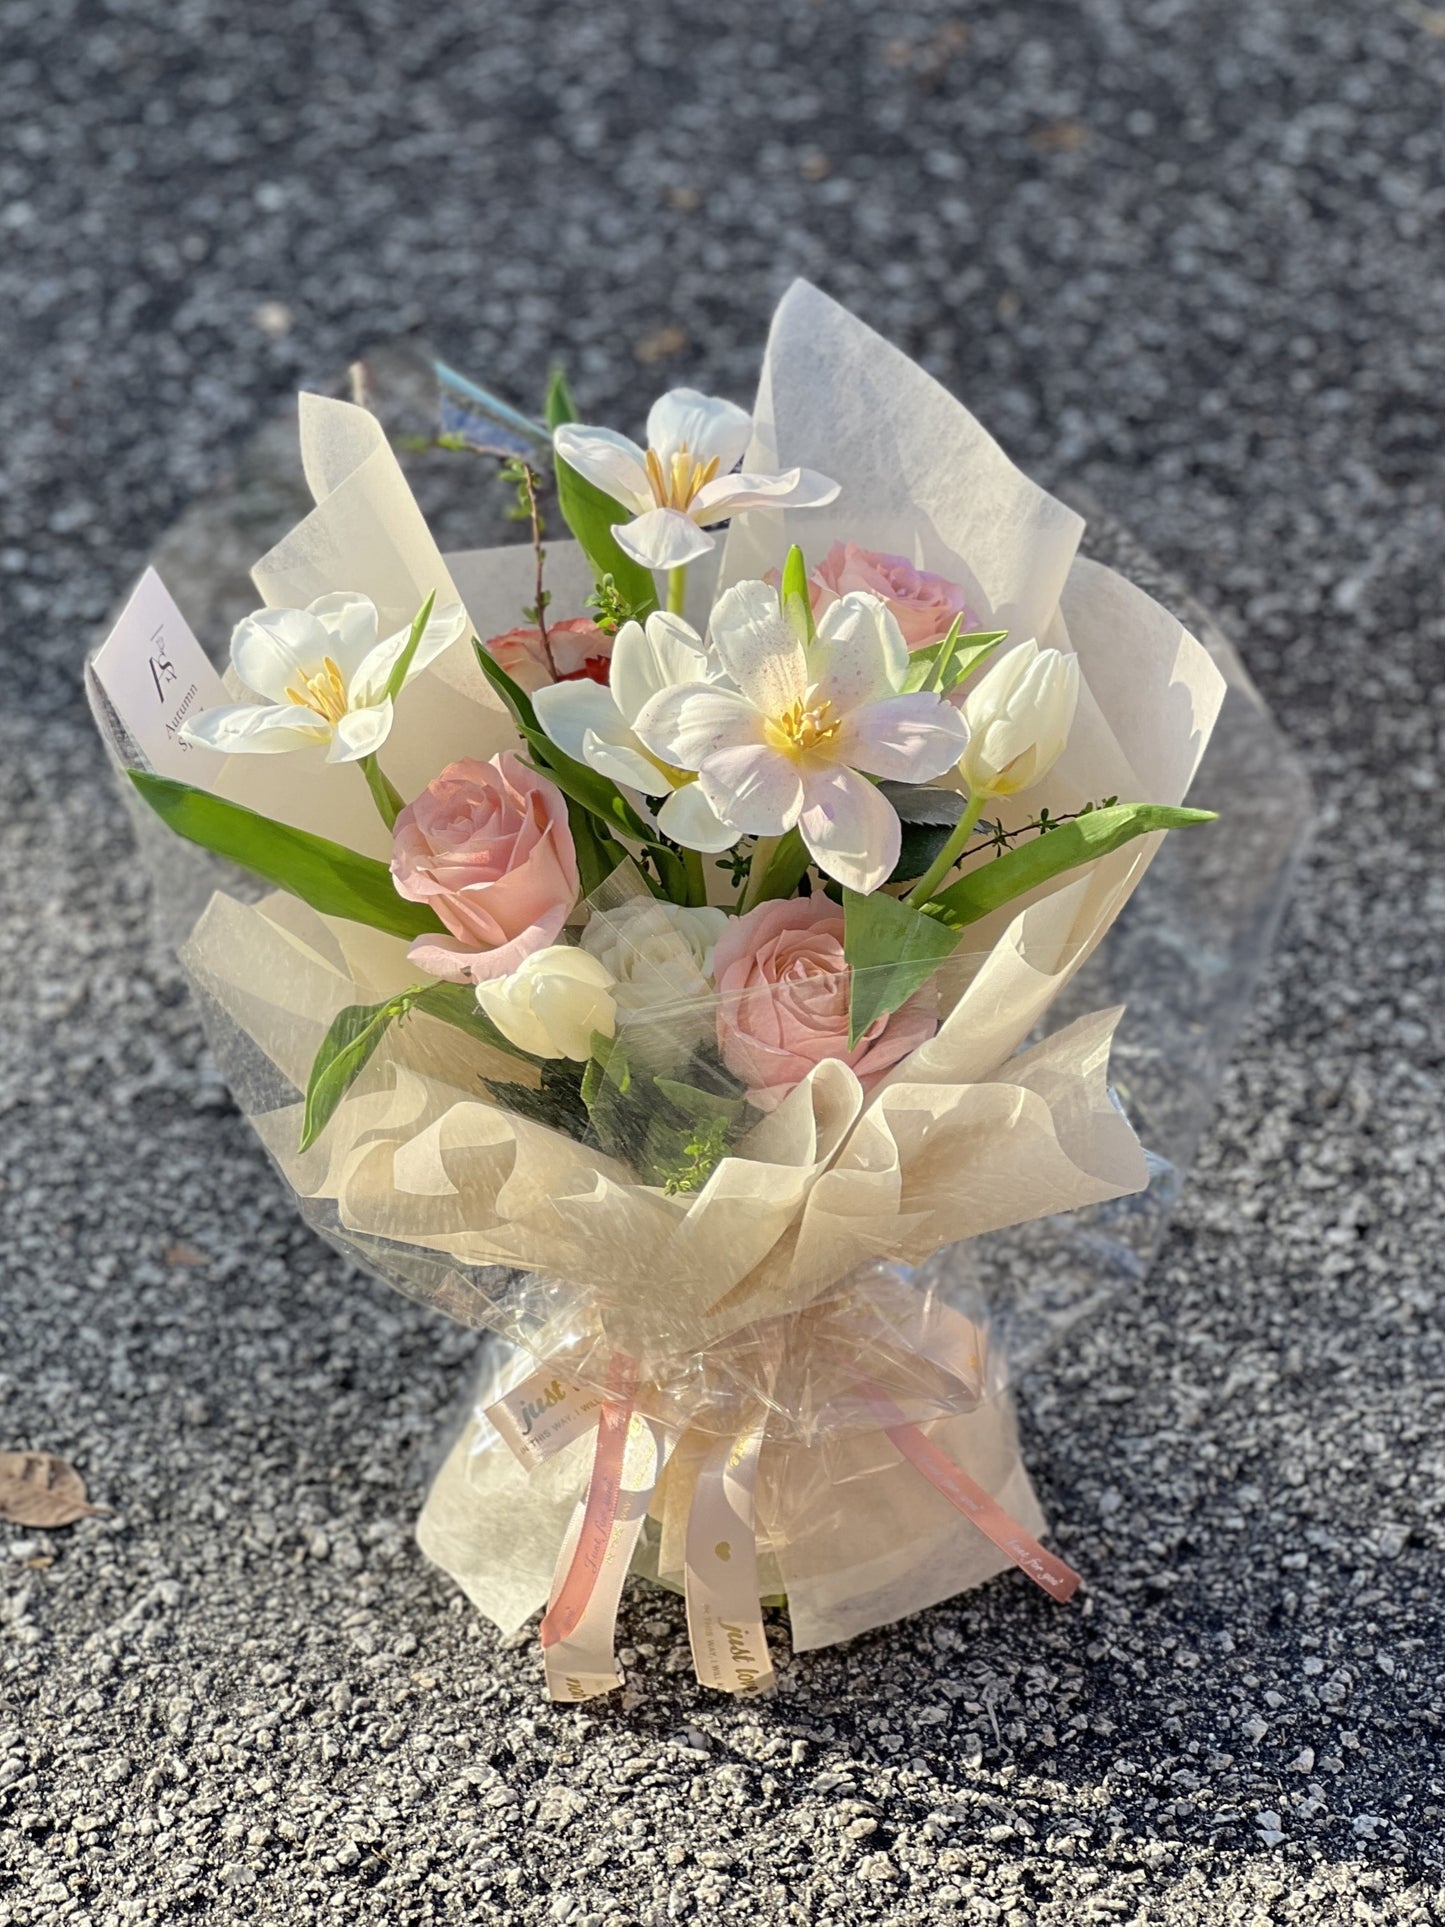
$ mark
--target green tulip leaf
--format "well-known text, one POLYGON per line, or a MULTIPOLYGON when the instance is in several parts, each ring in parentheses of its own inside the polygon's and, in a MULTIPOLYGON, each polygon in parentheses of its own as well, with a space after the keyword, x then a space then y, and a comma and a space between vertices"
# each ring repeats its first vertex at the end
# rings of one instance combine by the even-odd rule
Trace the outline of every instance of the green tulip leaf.
POLYGON ((408 940, 445 928, 427 906, 409 902, 397 894, 388 865, 326 839, 286 825, 183 782, 131 768, 126 772, 139 794, 175 833, 247 869, 274 886, 292 893, 321 913, 355 921, 408 940))
POLYGON ((1215 812, 1146 804, 1129 804, 1089 810, 1072 821, 1061 823, 991 860, 979 863, 925 905, 929 914, 957 930, 984 917, 1001 906, 1064 873, 1109 854, 1140 836, 1215 820, 1215 812))

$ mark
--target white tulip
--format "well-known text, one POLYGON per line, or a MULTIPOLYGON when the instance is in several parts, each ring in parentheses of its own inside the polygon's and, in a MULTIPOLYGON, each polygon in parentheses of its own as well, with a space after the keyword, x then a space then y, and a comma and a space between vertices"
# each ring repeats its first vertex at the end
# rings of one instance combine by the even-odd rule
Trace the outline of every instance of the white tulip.
MULTIPOLYGON (((264 609, 241 620, 231 640, 231 665, 240 683, 264 699, 259 703, 229 705, 202 712, 182 729, 186 740, 225 753, 277 753, 326 744, 328 762, 358 761, 375 755, 392 729, 394 692, 389 687, 409 639, 412 625, 380 640, 378 611, 367 596, 340 591, 323 596, 304 609, 264 609)), ((468 620, 459 602, 432 610, 403 680, 409 682, 465 632, 468 620)))
POLYGON ((536 1057, 584 1062, 591 1056, 593 1034, 615 1035, 617 1011, 612 974, 598 958, 572 945, 552 945, 536 951, 508 976, 476 984, 476 999, 481 1011, 511 1043, 536 1057))
POLYGON ((1008 796, 1030 789, 1051 769, 1063 751, 1075 716, 1079 691, 1078 658, 1052 648, 1042 649, 1031 639, 1015 647, 992 666, 963 701, 962 714, 969 728, 969 741, 957 769, 974 796, 1008 796))
POLYGON ((727 401, 684 388, 664 394, 648 413, 646 450, 616 431, 574 424, 558 427, 554 434, 555 451, 582 476, 624 506, 634 519, 612 529, 619 546, 631 557, 650 569, 671 570, 683 567, 714 547, 716 538, 705 530, 753 508, 814 507, 833 501, 839 485, 814 472, 796 467, 781 473, 734 473, 751 439, 751 420, 746 411, 727 401))
POLYGON ((722 673, 700 637, 680 616, 659 610, 649 616, 645 626, 632 620, 620 627, 614 642, 606 688, 586 677, 551 684, 535 692, 533 700, 542 731, 561 749, 613 781, 649 797, 664 797, 656 816, 659 829, 685 848, 714 854, 737 842, 738 832, 722 823, 690 773, 668 765, 646 751, 632 727, 641 709, 661 690, 676 686, 710 685, 722 673))
POLYGON ((781 612, 777 591, 763 581, 743 581, 724 592, 713 608, 710 633, 713 651, 730 681, 678 683, 651 697, 635 719, 635 732, 645 750, 673 767, 696 771, 701 799, 734 833, 776 838, 795 826, 820 870, 856 892, 871 893, 889 877, 899 857, 901 830, 897 812, 870 776, 920 784, 948 773, 964 745, 966 730, 957 710, 932 692, 904 692, 910 656, 895 619, 878 598, 853 591, 832 604, 820 620, 814 642, 805 646, 781 612))
POLYGON ((712 967, 714 946, 731 919, 719 908, 678 906, 649 898, 639 898, 593 914, 581 940, 585 950, 604 964, 613 978, 615 1003, 623 1013, 665 1012, 668 1041, 683 1055, 710 1033, 714 1027, 712 967))

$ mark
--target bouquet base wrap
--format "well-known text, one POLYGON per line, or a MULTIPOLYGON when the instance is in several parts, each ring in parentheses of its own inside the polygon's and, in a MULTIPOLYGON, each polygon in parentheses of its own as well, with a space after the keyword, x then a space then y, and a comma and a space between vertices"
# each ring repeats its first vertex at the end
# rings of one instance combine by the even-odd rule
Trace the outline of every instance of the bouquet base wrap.
POLYGON ((814 1414, 828 1428, 820 1439, 770 1437, 766 1414, 743 1412, 723 1431, 716 1406, 668 1426, 646 1412, 650 1392, 624 1373, 604 1394, 517 1350, 486 1373, 472 1414, 434 1483, 417 1529, 421 1547, 504 1633, 515 1632, 540 1610, 548 1691, 560 1701, 588 1698, 621 1683, 611 1644, 621 1578, 630 1569, 685 1593, 695 1671, 704 1685, 741 1695, 766 1691, 773 1678, 761 1602, 785 1595, 796 1652, 828 1645, 896 1621, 1017 1565, 1057 1599, 1070 1597, 1076 1576, 1038 1543, 1046 1524, 1021 1459, 1014 1414, 979 1323, 935 1301, 897 1273, 867 1278, 791 1322, 786 1343, 807 1351, 815 1375, 819 1354, 843 1338, 875 1336, 880 1302, 890 1308, 890 1341, 836 1366, 834 1410, 814 1414), (923 1416, 950 1399, 964 1409, 923 1416))

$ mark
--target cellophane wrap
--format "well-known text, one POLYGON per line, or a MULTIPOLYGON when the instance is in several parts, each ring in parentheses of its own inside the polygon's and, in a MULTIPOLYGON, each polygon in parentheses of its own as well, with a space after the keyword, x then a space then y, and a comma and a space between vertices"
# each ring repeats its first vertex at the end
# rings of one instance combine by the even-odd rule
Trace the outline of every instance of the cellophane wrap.
MULTIPOLYGON (((786 1593, 795 1647, 815 1646, 897 1618, 1035 1555, 1044 1523, 1019 1457, 1003 1362, 988 1342, 987 1278, 964 1285, 956 1253, 982 1234, 1141 1190, 1146 1156, 1109 1086, 1116 1007, 1050 1029, 1049 1012, 1139 884, 1160 839, 1145 837, 978 922, 929 988, 937 1028, 880 1078, 828 1059, 755 1122, 695 1191, 651 1181, 637 1163, 490 1100, 487 1080, 527 1081, 514 1060, 417 1011, 391 1029, 311 1150, 300 1152, 302 1100, 313 1058, 338 1010, 395 995, 417 981, 403 940, 229 883, 212 894, 181 947, 220 1067, 311 1225, 368 1270, 462 1322, 501 1335, 475 1413, 447 1460, 422 1519, 422 1544, 508 1632, 561 1592, 597 1527, 595 1491, 612 1426, 614 1505, 606 1556, 686 1587, 700 1676, 731 1690, 758 1690, 769 1678, 757 1597, 786 1593), (958 1497, 940 1456, 998 1511, 989 1526, 958 1497), (554 1414, 548 1447, 533 1451, 526 1434, 554 1414)), ((967 410, 901 354, 802 282, 781 303, 767 346, 746 469, 814 468, 843 482, 837 503, 802 517, 756 512, 729 531, 714 584, 695 569, 688 611, 701 626, 713 588, 776 568, 790 540, 860 542, 961 582, 982 622, 1077 654, 1083 685, 1069 746, 1040 787, 998 805, 1006 826, 1108 797, 1182 803, 1218 712, 1224 683, 1208 655, 1176 618, 1115 572, 1077 555, 1082 520, 1019 473, 967 410)), ((371 596, 386 628, 404 625, 429 593, 461 600, 479 637, 510 629, 531 593, 532 554, 521 547, 441 556, 378 421, 350 403, 302 397, 302 457, 315 508, 253 570, 262 601, 293 608, 343 586, 371 596)), ((452 760, 516 748, 516 736, 463 639, 408 687, 387 746, 388 775, 409 796, 452 760)), ((360 785, 292 758, 210 758, 196 780, 228 798, 384 859, 390 847, 360 785)), ((666 1068, 727 1015, 718 999, 621 1015, 629 1060, 666 1068)), ((583 1698, 616 1682, 603 1639, 553 1626, 553 1693, 583 1698)), ((573 546, 548 543, 553 610, 580 614, 592 575, 573 546)), ((586 910, 624 922, 634 884, 620 874, 586 910)), ((162 890, 184 901, 177 874, 194 860, 165 845, 162 890)))

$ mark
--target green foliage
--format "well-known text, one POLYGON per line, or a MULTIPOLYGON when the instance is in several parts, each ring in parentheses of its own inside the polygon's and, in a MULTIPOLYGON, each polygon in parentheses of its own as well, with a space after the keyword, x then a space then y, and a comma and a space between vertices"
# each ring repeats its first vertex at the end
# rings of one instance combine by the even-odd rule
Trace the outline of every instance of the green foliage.
POLYGON ((886 882, 896 884, 922 877, 940 854, 964 812, 965 798, 956 791, 884 780, 878 787, 895 809, 900 819, 901 834, 899 859, 886 882))
POLYGON ((621 593, 611 573, 606 573, 597 581, 592 592, 585 600, 585 606, 595 610, 597 627, 607 634, 614 635, 626 621, 636 618, 637 612, 621 593))
POLYGON ((780 606, 782 614, 798 640, 805 648, 814 642, 816 632, 809 591, 806 563, 801 548, 795 544, 788 551, 780 581, 780 606))
POLYGON ((312 1064, 305 1095, 302 1132, 298 1149, 304 1153, 318 1139, 345 1093, 367 1064, 392 1021, 404 1009, 408 992, 375 1006, 356 1005, 343 1008, 333 1020, 312 1064))
POLYGON ((851 971, 849 1048, 855 1046, 872 1023, 894 1012, 923 986, 957 945, 956 933, 931 916, 879 891, 866 896, 846 889, 842 892, 845 916, 844 953, 851 971))
POLYGON ((544 405, 544 419, 549 430, 554 431, 557 427, 573 422, 577 419, 575 405, 565 373, 560 367, 552 371, 549 378, 544 405))
POLYGON ((963 634, 960 619, 956 618, 948 633, 941 641, 912 652, 904 687, 906 692, 921 690, 946 694, 967 678, 988 659, 1007 637, 1008 631, 982 631, 963 634))
MULTIPOLYGON (((512 1045, 482 1013, 469 986, 438 982, 413 987, 377 1004, 347 1006, 336 1015, 312 1063, 305 1095, 300 1151, 308 1150, 325 1129, 343 1096, 364 1069, 392 1023, 404 1021, 411 1012, 419 1010, 466 1033, 474 1040, 533 1065, 539 1061, 512 1045)), ((522 1090, 525 1097, 535 1095, 522 1087, 508 1087, 522 1090)))
POLYGON ((1139 836, 1216 820, 1213 811, 1130 803, 1087 810, 1070 821, 1051 822, 1046 833, 1019 847, 1009 849, 994 861, 979 866, 942 891, 926 906, 928 913, 957 930, 1067 871, 1109 854, 1139 836))
POLYGON ((589 1122, 587 1109, 581 1098, 582 1067, 559 1060, 546 1060, 540 1068, 540 1089, 491 1079, 487 1086, 490 1097, 509 1111, 579 1141, 586 1137, 589 1122))
POLYGON ((599 820, 599 836, 604 855, 615 850, 605 874, 623 860, 623 853, 613 840, 617 831, 635 840, 657 845, 659 835, 639 817, 614 783, 566 754, 544 734, 529 695, 504 671, 479 641, 474 645, 480 667, 507 707, 527 743, 538 768, 548 775, 568 799, 599 820))
POLYGON ((352 920, 409 940, 445 927, 427 906, 408 902, 397 895, 388 865, 325 839, 281 823, 185 783, 133 769, 126 773, 147 804, 180 836, 247 869, 274 886, 292 893, 321 913, 352 920))
POLYGON ((437 592, 433 590, 427 597, 411 626, 407 642, 393 667, 384 690, 384 698, 394 701, 398 698, 405 684, 418 648, 434 608, 437 592))

